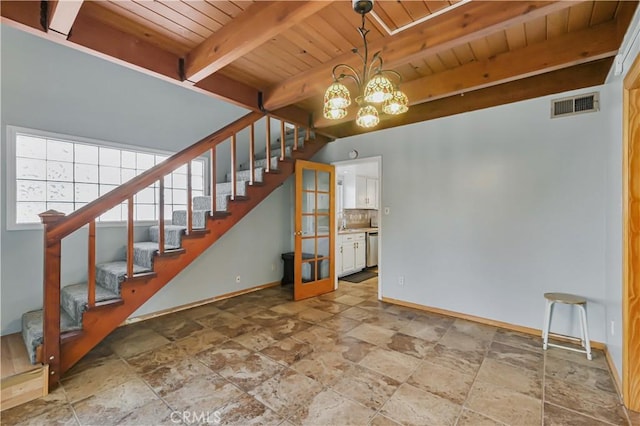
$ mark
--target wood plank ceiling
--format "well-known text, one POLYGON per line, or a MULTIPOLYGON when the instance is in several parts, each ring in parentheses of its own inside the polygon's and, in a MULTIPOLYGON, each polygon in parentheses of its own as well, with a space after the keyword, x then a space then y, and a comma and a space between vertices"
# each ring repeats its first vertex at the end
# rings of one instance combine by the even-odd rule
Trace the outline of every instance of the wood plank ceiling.
MULTIPOLYGON (((347 63, 358 69, 363 65, 351 49, 363 46, 357 30, 361 19, 351 8, 351 1, 258 1, 166 0, 50 1, 2 1, 2 22, 130 66, 254 110, 263 108, 286 119, 302 124, 310 123, 319 131, 335 137, 343 137, 363 132, 353 122, 355 111, 353 106, 346 118, 337 122, 322 118, 322 95, 331 81, 331 70, 337 63, 347 63)), ((377 0, 372 14, 366 16, 370 51, 381 50, 386 66, 400 73, 412 108, 402 116, 382 116, 378 129, 391 127, 603 83, 637 6, 638 1, 387 1, 377 0)))

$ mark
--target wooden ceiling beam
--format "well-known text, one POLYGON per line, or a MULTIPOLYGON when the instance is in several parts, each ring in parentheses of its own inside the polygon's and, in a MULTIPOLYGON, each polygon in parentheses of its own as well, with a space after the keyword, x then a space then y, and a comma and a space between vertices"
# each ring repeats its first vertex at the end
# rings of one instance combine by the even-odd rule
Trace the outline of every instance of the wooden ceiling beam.
MULTIPOLYGON (((566 34, 544 42, 538 43, 513 51, 500 54, 483 61, 476 61, 448 70, 416 79, 403 84, 402 89, 407 95, 412 105, 447 97, 553 71, 559 69, 614 56, 618 51, 621 42, 616 21, 612 20, 608 22, 576 32, 566 34)), ((314 126, 321 128, 338 124, 353 119, 353 114, 349 114, 348 118, 338 121, 325 119, 320 112, 314 126)))
POLYGON ((69 34, 83 3, 83 0, 59 0, 55 1, 49 1, 49 22, 48 29, 54 31, 62 36, 67 37, 69 34))
MULTIPOLYGON (((373 130, 375 131, 434 119, 535 98, 561 92, 589 87, 604 83, 614 58, 607 58, 585 64, 577 65, 548 73, 490 87, 417 105, 413 107, 405 114, 398 116, 388 116, 373 130)), ((340 138, 371 132, 358 126, 353 121, 336 126, 326 127, 318 130, 340 138)))
MULTIPOLYGON (((393 36, 383 38, 369 44, 369 51, 381 51, 387 69, 408 63, 417 58, 421 58, 438 53, 518 24, 573 6, 576 2, 523 1, 497 2, 470 2, 448 13, 443 14, 429 21, 393 36)), ((264 105, 269 110, 282 107, 322 93, 330 83, 332 69, 342 62, 358 69, 363 66, 357 55, 346 53, 312 69, 296 75, 266 91, 264 105)))
POLYGON ((330 4, 332 1, 265 1, 254 3, 241 14, 193 49, 186 57, 185 72, 186 79, 193 82, 197 82, 212 74, 270 40, 282 32, 296 25, 330 4))

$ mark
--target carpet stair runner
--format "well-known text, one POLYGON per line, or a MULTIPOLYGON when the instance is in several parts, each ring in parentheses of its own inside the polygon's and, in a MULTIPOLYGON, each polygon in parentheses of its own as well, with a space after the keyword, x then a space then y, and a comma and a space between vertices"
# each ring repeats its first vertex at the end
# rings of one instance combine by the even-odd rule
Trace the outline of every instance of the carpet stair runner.
MULTIPOLYGON (((82 317, 88 306, 88 283, 79 283, 61 288, 61 335, 82 330, 82 317)), ((96 275, 95 298, 96 306, 121 301, 121 286, 126 278, 127 263, 125 259, 96 265, 96 275)), ((134 242, 134 278, 153 273, 153 261, 158 252, 159 234, 159 225, 149 226, 148 235, 149 241, 134 242)), ((22 334, 31 362, 36 363, 37 348, 43 343, 43 309, 22 314, 22 334)), ((173 211, 171 224, 165 224, 165 253, 179 252, 182 246, 181 241, 187 227, 187 210, 177 210, 173 211)), ((204 229, 211 209, 211 196, 194 196, 192 206, 192 230, 204 229)), ((226 182, 216 183, 216 211, 225 212, 231 195, 231 173, 226 173, 226 182)), ((236 173, 236 196, 244 197, 250 177, 249 163, 242 163, 236 173)), ((267 160, 264 153, 256 155, 254 162, 255 182, 262 182, 267 160)), ((281 152, 280 143, 272 145, 270 152, 271 170, 277 170, 278 162, 281 152)), ((293 134, 285 138, 285 156, 290 157, 292 153, 293 134)), ((301 137, 297 143, 300 150, 305 137, 301 137)))

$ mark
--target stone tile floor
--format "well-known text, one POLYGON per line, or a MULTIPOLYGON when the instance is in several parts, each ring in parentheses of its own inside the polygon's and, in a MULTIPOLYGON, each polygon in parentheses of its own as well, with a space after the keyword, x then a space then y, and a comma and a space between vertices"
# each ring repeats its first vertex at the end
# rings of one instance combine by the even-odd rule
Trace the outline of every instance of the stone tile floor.
POLYGON ((625 425, 631 423, 617 396, 603 353, 596 351, 592 362, 579 354, 552 348, 543 353, 539 338, 502 329, 378 302, 376 278, 360 284, 342 283, 337 292, 300 302, 291 302, 290 289, 271 288, 119 328, 63 377, 60 387, 46 397, 1 413, 1 424, 130 425, 193 424, 348 425, 625 425))

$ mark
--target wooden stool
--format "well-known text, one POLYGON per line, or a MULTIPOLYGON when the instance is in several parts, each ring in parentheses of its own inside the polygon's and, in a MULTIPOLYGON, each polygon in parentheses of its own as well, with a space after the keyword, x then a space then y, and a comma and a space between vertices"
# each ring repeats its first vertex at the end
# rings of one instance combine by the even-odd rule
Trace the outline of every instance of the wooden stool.
MULTIPOLYGON (((587 354, 587 360, 592 360, 592 356, 588 331, 587 315, 586 310, 586 299, 582 297, 570 294, 562 293, 545 293, 546 304, 544 326, 542 333, 543 341, 543 349, 546 350, 550 346, 587 354), (584 350, 574 348, 555 344, 548 342, 554 303, 562 303, 577 306, 580 313, 581 343, 584 350)), ((571 336, 562 336, 577 339, 571 336)))

